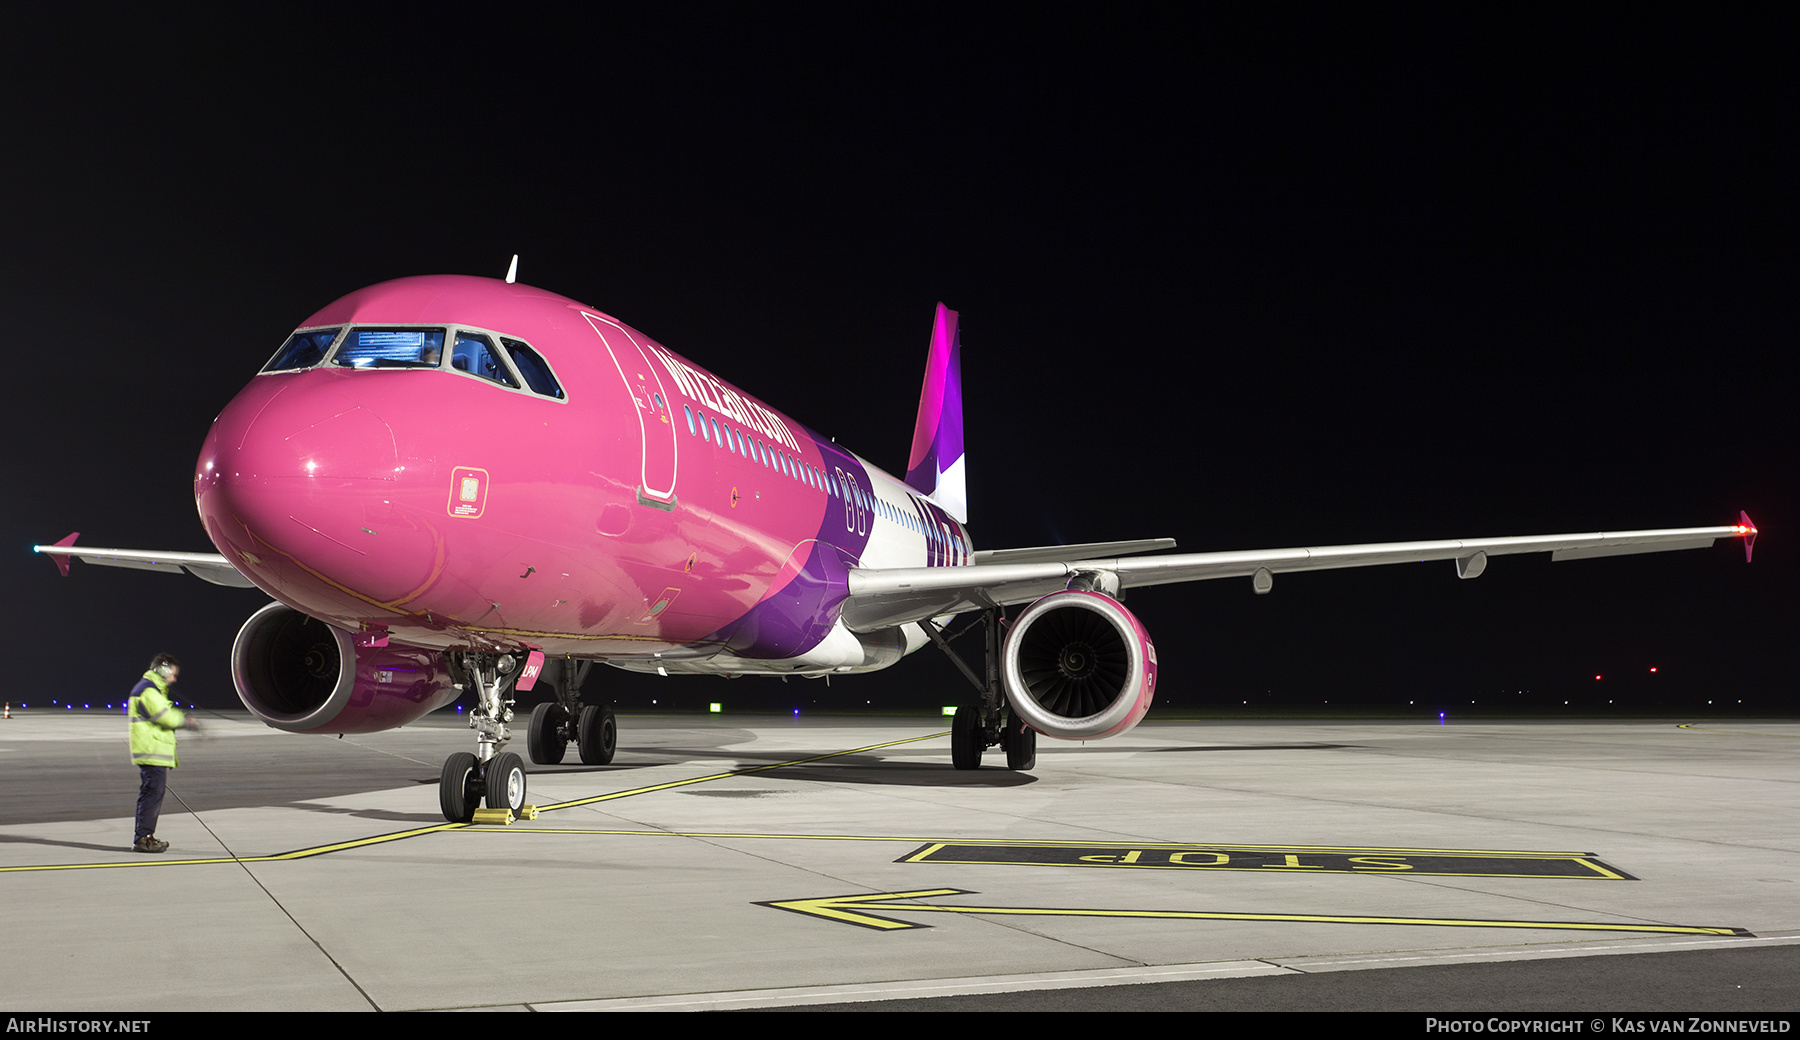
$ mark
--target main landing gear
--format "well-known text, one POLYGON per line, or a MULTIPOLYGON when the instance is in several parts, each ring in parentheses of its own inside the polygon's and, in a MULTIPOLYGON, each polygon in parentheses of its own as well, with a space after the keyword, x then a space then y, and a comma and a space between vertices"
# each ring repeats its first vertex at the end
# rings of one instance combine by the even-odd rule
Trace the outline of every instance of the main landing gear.
POLYGON ((506 724, 512 720, 512 694, 521 659, 515 655, 452 651, 445 654, 453 678, 462 689, 475 688, 478 703, 469 714, 469 726, 477 731, 477 752, 457 752, 447 758, 440 776, 440 806, 447 821, 468 823, 484 799, 489 809, 506 809, 516 816, 525 806, 527 784, 524 763, 517 754, 501 750, 511 737, 506 724))
POLYGON ((527 746, 531 761, 538 764, 556 764, 562 761, 571 742, 576 743, 581 763, 588 765, 605 765, 612 761, 616 747, 616 722, 610 707, 580 704, 579 692, 593 662, 566 660, 546 662, 544 676, 537 681, 541 686, 548 681, 556 700, 535 706, 528 725, 527 746))
POLYGON ((1008 770, 1029 771, 1035 768, 1036 731, 1025 726, 1008 708, 999 674, 1004 619, 999 608, 990 608, 982 612, 981 618, 948 637, 931 621, 919 622, 925 632, 974 685, 976 692, 961 702, 953 719, 951 733, 953 766, 961 771, 979 769, 986 748, 998 746, 1004 750, 1008 770), (979 677, 949 644, 978 625, 985 627, 985 675, 979 677))

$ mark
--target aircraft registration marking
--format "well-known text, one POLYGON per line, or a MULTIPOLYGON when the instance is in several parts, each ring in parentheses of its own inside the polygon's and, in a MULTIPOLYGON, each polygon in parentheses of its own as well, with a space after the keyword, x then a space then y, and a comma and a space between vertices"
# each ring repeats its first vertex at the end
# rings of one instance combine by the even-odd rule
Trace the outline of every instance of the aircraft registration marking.
POLYGON ((928 842, 895 862, 1243 871, 1264 872, 1390 874, 1634 881, 1638 879, 1585 853, 1541 852, 1502 852, 1471 850, 1423 850, 1220 845, 1119 844, 928 842))

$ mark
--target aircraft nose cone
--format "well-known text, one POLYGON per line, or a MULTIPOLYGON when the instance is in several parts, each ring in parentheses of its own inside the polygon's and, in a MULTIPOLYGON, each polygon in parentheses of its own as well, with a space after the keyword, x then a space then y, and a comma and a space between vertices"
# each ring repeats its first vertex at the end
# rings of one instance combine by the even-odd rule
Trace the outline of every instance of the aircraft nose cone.
POLYGON ((375 535, 391 516, 400 467, 394 431, 374 410, 333 386, 329 373, 303 373, 287 378, 259 378, 222 411, 204 443, 195 474, 196 505, 210 537, 233 564, 278 590, 314 583, 343 584, 365 573, 376 553, 386 557, 399 545, 375 545, 375 535))
POLYGON ((268 388, 254 386, 234 400, 216 420, 200 462, 199 478, 217 481, 259 481, 294 479, 331 482, 343 480, 394 480, 399 466, 393 431, 379 415, 357 400, 328 387, 304 387, 296 380, 268 388))

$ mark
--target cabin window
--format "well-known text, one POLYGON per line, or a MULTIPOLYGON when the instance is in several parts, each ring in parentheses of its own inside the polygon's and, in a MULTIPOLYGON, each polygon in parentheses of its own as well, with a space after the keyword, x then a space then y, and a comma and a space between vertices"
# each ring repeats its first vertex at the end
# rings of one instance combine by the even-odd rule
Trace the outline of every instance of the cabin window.
POLYGON ((687 424, 691 435, 696 434, 694 415, 690 406, 684 404, 684 411, 686 415, 687 424))

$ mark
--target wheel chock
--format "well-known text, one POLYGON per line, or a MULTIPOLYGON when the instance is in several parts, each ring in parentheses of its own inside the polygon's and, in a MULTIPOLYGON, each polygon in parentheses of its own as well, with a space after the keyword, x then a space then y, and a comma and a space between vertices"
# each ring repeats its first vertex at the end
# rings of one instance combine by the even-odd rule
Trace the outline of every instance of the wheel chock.
POLYGON ((479 824, 506 826, 515 820, 510 809, 481 808, 474 811, 472 818, 472 823, 479 824))
POLYGON ((538 806, 532 805, 523 805, 515 818, 518 820, 534 820, 538 818, 539 814, 538 806))

